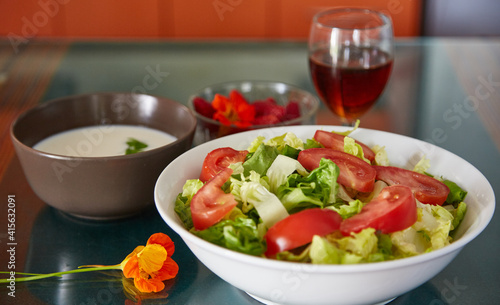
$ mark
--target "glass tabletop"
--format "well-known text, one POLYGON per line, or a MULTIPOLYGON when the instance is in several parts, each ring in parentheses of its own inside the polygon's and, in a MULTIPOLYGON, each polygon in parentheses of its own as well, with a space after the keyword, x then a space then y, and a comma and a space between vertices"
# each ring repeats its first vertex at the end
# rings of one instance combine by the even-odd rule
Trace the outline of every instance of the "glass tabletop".
MULTIPOLYGON (((138 245, 144 245, 151 234, 163 231, 175 241, 176 251, 173 257, 181 268, 177 278, 166 282, 167 289, 153 299, 137 300, 124 288, 128 285, 119 272, 79 274, 27 283, 16 283, 14 289, 5 285, 0 286, 0 303, 5 304, 193 304, 261 304, 245 293, 226 283, 201 264, 184 243, 162 220, 153 205, 143 213, 127 219, 105 222, 88 221, 74 218, 49 207, 34 194, 26 180, 8 137, 8 127, 16 115, 30 107, 61 96, 103 91, 135 92, 167 97, 185 104, 193 91, 216 83, 238 80, 270 80, 287 82, 314 93, 307 66, 307 48, 305 42, 249 42, 192 42, 186 41, 142 42, 40 41, 34 40, 15 53, 8 41, 0 42, 0 103, 1 127, 0 198, 5 203, 0 214, 0 271, 7 271, 10 265, 15 265, 15 272, 44 273, 73 269, 81 265, 94 264, 110 265, 119 263, 138 245), (7 203, 10 194, 15 200, 15 246, 9 246, 7 203)), ((454 39, 420 38, 397 40, 394 69, 388 85, 379 102, 361 120, 361 127, 383 130, 419 138, 453 152, 476 166, 490 182, 498 195, 500 188, 500 39, 454 39)), ((498 215, 495 215, 487 229, 465 248, 449 266, 431 280, 410 292, 395 299, 389 304, 495 304, 500 300, 499 228, 498 215)), ((316 118, 318 124, 337 125, 341 122, 322 107, 316 118)))

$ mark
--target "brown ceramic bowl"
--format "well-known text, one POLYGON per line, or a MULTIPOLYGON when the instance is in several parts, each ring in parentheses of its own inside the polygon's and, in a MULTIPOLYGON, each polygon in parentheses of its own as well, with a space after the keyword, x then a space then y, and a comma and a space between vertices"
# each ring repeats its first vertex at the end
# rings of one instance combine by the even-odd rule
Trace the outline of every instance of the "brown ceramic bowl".
POLYGON ((126 217, 137 213, 154 203, 153 195, 155 183, 162 170, 176 157, 191 148, 196 125, 196 118, 187 107, 170 99, 139 94, 121 93, 97 93, 84 95, 65 97, 44 103, 21 114, 12 124, 10 132, 13 143, 26 177, 34 192, 47 204, 62 211, 78 217, 97 219, 109 219, 126 217), (51 135, 74 128, 105 124, 138 125, 156 129, 175 136, 177 140, 161 147, 129 155, 105 157, 73 157, 42 152, 31 147, 51 135))

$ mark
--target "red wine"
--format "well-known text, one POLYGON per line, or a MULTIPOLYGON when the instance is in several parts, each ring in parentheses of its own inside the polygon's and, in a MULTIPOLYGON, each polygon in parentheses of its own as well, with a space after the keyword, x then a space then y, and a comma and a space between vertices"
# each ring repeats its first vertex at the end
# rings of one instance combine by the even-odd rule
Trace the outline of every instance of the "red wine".
POLYGON ((348 121, 352 121, 358 118, 371 108, 382 92, 389 78, 392 67, 392 59, 390 55, 376 48, 344 47, 338 54, 335 64, 332 59, 329 50, 319 50, 309 56, 309 63, 313 82, 319 95, 322 100, 334 113, 348 121))

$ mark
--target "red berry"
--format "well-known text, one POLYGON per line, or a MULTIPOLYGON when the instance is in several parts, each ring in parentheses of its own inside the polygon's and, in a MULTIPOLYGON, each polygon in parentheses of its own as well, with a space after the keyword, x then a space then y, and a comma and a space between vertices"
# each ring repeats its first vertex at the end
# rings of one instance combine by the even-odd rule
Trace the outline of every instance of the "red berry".
POLYGON ((300 111, 299 104, 296 102, 292 101, 287 104, 286 109, 285 119, 283 120, 291 120, 300 117, 300 111))
POLYGON ((276 124, 281 122, 280 119, 273 114, 269 114, 265 115, 262 115, 255 118, 253 122, 253 125, 269 125, 276 124))
POLYGON ((276 103, 272 98, 267 98, 269 99, 254 102, 253 104, 255 108, 256 117, 257 116, 272 115, 276 116, 281 122, 284 118, 286 113, 286 109, 282 106, 277 104, 276 103))
POLYGON ((215 113, 215 110, 211 104, 211 103, 200 97, 195 97, 193 101, 193 104, 196 112, 200 114, 205 117, 212 118, 214 113, 215 113))

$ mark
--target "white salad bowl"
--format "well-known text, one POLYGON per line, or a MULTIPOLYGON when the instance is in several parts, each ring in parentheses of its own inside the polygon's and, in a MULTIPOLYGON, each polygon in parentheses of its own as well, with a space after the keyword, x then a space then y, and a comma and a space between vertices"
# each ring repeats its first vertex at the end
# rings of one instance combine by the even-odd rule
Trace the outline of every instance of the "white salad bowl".
POLYGON ((217 139, 198 146, 186 152, 169 164, 159 177, 155 187, 155 200, 157 209, 164 220, 183 240, 199 260, 222 279, 242 290, 261 302, 268 304, 382 304, 419 286, 432 278, 446 267, 466 245, 483 231, 493 216, 495 203, 493 189, 485 177, 471 164, 452 153, 431 144, 408 137, 390 133, 360 128, 350 135, 370 146, 379 145, 385 147, 392 165, 411 169, 423 156, 430 160, 430 172, 455 182, 467 190, 468 194, 465 200, 468 206, 466 216, 456 231, 455 242, 438 250, 417 256, 391 261, 353 265, 317 265, 279 261, 243 254, 217 246, 198 237, 187 231, 174 211, 174 202, 186 180, 199 177, 203 160, 207 153, 216 148, 229 146, 235 149, 246 149, 257 136, 263 136, 269 139, 291 131, 304 140, 312 137, 317 129, 341 131, 345 131, 348 127, 332 126, 293 126, 271 128, 246 132, 217 139))

